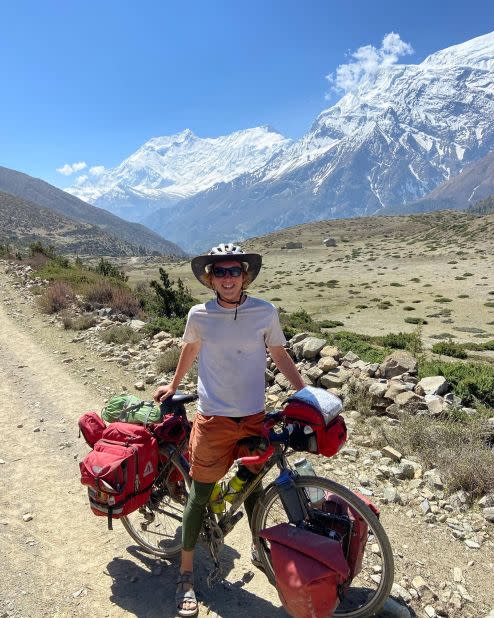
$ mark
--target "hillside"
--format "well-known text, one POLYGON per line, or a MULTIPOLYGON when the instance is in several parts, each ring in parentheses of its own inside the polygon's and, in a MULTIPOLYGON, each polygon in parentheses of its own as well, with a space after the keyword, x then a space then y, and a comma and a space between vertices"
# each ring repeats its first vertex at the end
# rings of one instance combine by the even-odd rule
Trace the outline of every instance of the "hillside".
MULTIPOLYGON (((314 222, 292 227, 240 243, 244 250, 259 251, 263 256, 263 269, 250 290, 289 312, 305 309, 315 320, 338 320, 344 325, 336 328, 372 335, 414 330, 422 319, 426 322, 423 326, 424 341, 429 347, 438 340, 451 338, 459 342, 494 338, 494 213, 481 217, 458 211, 446 211, 393 217, 372 217, 314 222), (322 242, 330 236, 337 246, 327 248, 322 242), (301 243, 302 248, 284 249, 290 243, 301 243)), ((170 263, 164 266, 174 280, 179 277, 191 288, 193 295, 202 301, 210 296, 210 292, 197 283, 190 270, 189 261, 170 263)), ((135 264, 125 269, 133 281, 156 278, 158 270, 135 264)))
POLYGON ((468 210, 469 213, 484 216, 482 215, 494 214, 494 194, 487 198, 479 201, 469 207, 468 210))
POLYGON ((65 217, 81 222, 97 226, 106 232, 128 244, 138 247, 142 247, 148 252, 154 252, 172 255, 184 255, 183 250, 177 245, 164 239, 163 237, 140 224, 130 223, 100 208, 96 208, 69 194, 39 179, 34 178, 23 173, 0 166, 0 190, 44 208, 48 208, 65 217))
POLYGON ((106 233, 97 226, 76 221, 63 216, 47 208, 42 208, 31 202, 0 191, 0 244, 12 244, 17 247, 26 246, 35 241, 40 241, 48 245, 52 245, 61 253, 79 253, 89 255, 135 255, 139 253, 139 247, 123 241, 106 233))
POLYGON ((480 159, 467 166, 461 173, 447 181, 419 200, 406 204, 384 208, 378 214, 385 215, 406 214, 417 212, 451 209, 465 210, 477 202, 494 194, 494 150, 480 159))

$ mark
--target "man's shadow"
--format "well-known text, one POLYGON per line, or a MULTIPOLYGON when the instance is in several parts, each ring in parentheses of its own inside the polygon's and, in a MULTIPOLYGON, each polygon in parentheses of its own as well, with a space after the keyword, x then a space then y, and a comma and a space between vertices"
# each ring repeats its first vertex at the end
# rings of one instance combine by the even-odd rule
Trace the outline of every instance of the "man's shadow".
MULTIPOLYGON (((127 551, 133 556, 133 560, 120 558, 114 558, 108 565, 107 569, 113 580, 111 588, 112 594, 110 599, 113 603, 140 618, 171 618, 176 616, 175 592, 178 569, 178 561, 163 561, 145 553, 138 546, 130 546, 127 551)), ((198 545, 195 562, 195 592, 203 613, 224 618, 249 618, 253 616, 279 618, 286 618, 288 614, 281 608, 243 588, 254 576, 253 571, 247 571, 240 580, 233 582, 223 580, 209 588, 207 582, 207 577, 212 567, 211 557, 203 547, 198 545)), ((224 545, 221 555, 222 574, 225 579, 234 567, 234 561, 240 557, 239 553, 231 547, 224 545)), ((263 579, 262 586, 269 584, 264 575, 260 574, 263 579)))

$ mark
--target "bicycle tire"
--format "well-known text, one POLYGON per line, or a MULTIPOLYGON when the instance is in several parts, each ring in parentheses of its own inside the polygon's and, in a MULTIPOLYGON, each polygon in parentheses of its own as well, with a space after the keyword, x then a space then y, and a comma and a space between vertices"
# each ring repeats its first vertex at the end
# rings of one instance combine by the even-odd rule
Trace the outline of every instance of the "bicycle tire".
POLYGON ((172 558, 180 553, 182 544, 181 531, 181 525, 184 509, 187 501, 190 482, 188 468, 185 463, 169 460, 164 465, 153 485, 150 499, 143 507, 121 518, 121 522, 128 533, 145 552, 164 558, 172 558), (180 480, 174 480, 179 476, 180 480))
MULTIPOLYGON (((307 500, 310 503, 308 490, 330 493, 348 503, 365 521, 369 528, 369 533, 362 570, 352 581, 341 602, 333 615, 348 618, 364 618, 374 615, 382 606, 388 597, 393 583, 394 573, 394 560, 390 543, 380 521, 368 506, 346 487, 325 478, 310 476, 300 476, 295 479, 296 487, 303 490, 307 500), (377 576, 379 571, 375 568, 379 559, 381 569, 378 583, 377 576), (375 591, 369 590, 370 581, 376 587, 375 591), (379 552, 374 553, 374 544, 378 544, 379 552)), ((253 515, 252 534, 266 575, 271 584, 275 585, 275 576, 270 557, 269 542, 259 537, 259 532, 263 529, 279 523, 288 522, 276 485, 270 485, 260 498, 253 515)))

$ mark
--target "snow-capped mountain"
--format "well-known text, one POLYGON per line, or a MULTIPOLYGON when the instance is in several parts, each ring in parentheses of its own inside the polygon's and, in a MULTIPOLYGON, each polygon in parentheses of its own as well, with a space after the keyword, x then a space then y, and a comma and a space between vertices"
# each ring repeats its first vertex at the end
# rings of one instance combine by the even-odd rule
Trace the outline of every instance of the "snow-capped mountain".
POLYGON ((190 249, 198 250, 224 239, 240 239, 306 221, 372 214, 389 205, 403 204, 418 199, 461 171, 468 164, 484 156, 494 148, 494 32, 430 55, 420 64, 398 64, 387 66, 361 81, 356 89, 342 97, 336 104, 321 113, 308 133, 301 139, 280 149, 260 168, 226 183, 221 183, 182 201, 170 212, 161 212, 144 222, 158 231, 166 229, 168 237, 190 249), (215 212, 221 212, 221 217, 214 217, 215 212))
POLYGON ((243 174, 251 172, 261 167, 277 152, 288 146, 292 142, 268 127, 258 127, 215 138, 199 138, 188 129, 176 135, 152 138, 115 168, 104 171, 98 176, 83 176, 78 183, 66 190, 70 193, 90 203, 104 208, 129 220, 140 221, 148 214, 162 207, 170 207, 185 198, 205 190, 219 182, 229 182, 243 174))

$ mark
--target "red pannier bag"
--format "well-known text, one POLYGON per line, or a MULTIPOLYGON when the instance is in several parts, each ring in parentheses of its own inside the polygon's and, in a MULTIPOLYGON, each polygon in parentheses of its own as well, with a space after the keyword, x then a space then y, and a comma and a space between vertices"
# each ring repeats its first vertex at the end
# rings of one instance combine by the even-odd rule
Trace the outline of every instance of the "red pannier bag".
MULTIPOLYGON (((331 530, 337 533, 341 540, 343 551, 350 570, 350 581, 361 572, 363 559, 368 537, 368 525, 360 515, 345 501, 341 498, 330 493, 327 493, 321 507, 321 511, 335 516, 327 524, 328 531, 331 530)), ((367 498, 358 492, 354 492, 373 512, 379 518, 379 509, 367 498)))
POLYGON ((151 492, 151 487, 157 475, 159 454, 157 441, 145 427, 129 423, 117 422, 108 426, 103 432, 102 437, 94 446, 94 450, 89 453, 80 464, 81 483, 87 486, 91 510, 97 515, 107 517, 109 529, 112 529, 112 519, 124 516, 134 511, 147 502, 151 492))
POLYGON ((315 453, 330 457, 338 452, 347 439, 347 429, 344 419, 339 413, 342 408, 341 400, 331 393, 318 388, 308 386, 288 398, 283 414, 287 426, 291 426, 290 445, 294 450, 315 453))
POLYGON ((106 428, 106 425, 97 412, 88 412, 81 416, 78 422, 79 430, 79 437, 82 434, 87 444, 92 448, 98 440, 102 438, 103 432, 106 428))
POLYGON ((330 618, 338 605, 343 587, 349 576, 349 568, 343 554, 341 544, 337 541, 288 524, 284 523, 260 531, 260 536, 270 542, 271 559, 276 579, 276 585, 280 599, 286 611, 294 618, 330 618))

